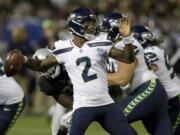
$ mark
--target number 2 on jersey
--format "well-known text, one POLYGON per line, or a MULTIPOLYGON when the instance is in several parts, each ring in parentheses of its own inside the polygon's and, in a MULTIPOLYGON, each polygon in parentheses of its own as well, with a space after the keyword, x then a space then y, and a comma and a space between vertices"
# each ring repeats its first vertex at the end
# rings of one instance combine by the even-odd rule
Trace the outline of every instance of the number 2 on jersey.
POLYGON ((88 75, 89 70, 91 67, 91 63, 90 58, 86 57, 80 57, 82 58, 78 58, 76 61, 76 65, 78 66, 82 63, 85 63, 85 66, 83 71, 82 74, 81 74, 84 81, 85 82, 87 82, 93 80, 97 78, 97 74, 88 75))

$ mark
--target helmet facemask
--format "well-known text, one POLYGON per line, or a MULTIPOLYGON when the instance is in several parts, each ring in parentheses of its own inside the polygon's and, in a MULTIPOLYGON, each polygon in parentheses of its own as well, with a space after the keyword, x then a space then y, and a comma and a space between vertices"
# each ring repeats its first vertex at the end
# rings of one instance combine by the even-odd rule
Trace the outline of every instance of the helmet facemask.
POLYGON ((83 24, 84 26, 85 31, 83 36, 86 40, 90 40, 94 38, 97 33, 97 30, 98 26, 96 18, 93 18, 85 20, 83 24), (88 23, 90 24, 87 24, 88 23))

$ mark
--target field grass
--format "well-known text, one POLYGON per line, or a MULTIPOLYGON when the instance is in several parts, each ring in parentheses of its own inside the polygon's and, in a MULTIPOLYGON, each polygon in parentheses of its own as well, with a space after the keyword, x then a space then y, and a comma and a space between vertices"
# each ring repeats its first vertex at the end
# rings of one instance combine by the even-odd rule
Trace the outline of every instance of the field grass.
MULTIPOLYGON (((51 135, 50 126, 50 122, 46 117, 28 116, 23 116, 19 118, 12 129, 11 129, 7 135, 51 135)), ((110 135, 104 131, 100 126, 100 125, 94 122, 94 123, 91 124, 87 131, 85 135, 110 135)), ((137 122, 132 124, 132 126, 137 130, 139 135, 148 135, 146 131, 141 123, 142 122, 137 122)))

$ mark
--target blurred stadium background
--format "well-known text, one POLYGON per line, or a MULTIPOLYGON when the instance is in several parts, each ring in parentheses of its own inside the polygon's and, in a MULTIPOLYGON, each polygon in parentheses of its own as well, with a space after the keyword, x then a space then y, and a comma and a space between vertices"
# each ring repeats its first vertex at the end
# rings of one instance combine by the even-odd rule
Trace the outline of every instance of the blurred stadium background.
MULTIPOLYGON (((98 16, 100 21, 103 17, 103 15, 113 12, 118 12, 130 16, 133 25, 139 25, 137 24, 145 25, 151 28, 155 34, 155 37, 163 40, 162 47, 166 50, 170 57, 170 61, 174 68, 176 73, 180 74, 180 0, 95 0, 97 1, 89 0, 0 0, 0 56, 4 57, 9 50, 17 48, 22 50, 25 55, 31 56, 36 49, 44 47, 48 44, 52 45, 55 40, 68 38, 69 36, 66 26, 66 18, 72 10, 78 7, 87 7, 93 10, 98 16)), ((53 99, 42 94, 37 87, 36 83, 39 75, 29 70, 24 67, 18 76, 15 77, 16 79, 24 89, 27 99, 27 105, 22 117, 16 123, 9 135, 50 135, 50 123, 47 118, 49 107, 55 103, 53 99)), ((101 130, 97 130, 99 127, 93 124, 88 131, 87 135, 97 134, 100 135, 107 135, 101 130), (97 133, 94 131, 100 131, 97 133)), ((140 123, 134 123, 135 126, 141 134, 146 135, 145 131, 140 123)))

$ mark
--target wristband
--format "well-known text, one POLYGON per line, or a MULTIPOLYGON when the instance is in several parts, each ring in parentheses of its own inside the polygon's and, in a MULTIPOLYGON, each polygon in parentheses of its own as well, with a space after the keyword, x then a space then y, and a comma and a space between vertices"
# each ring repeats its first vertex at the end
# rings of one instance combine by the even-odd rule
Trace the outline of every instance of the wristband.
POLYGON ((131 44, 132 42, 133 35, 131 34, 130 36, 126 37, 122 37, 124 45, 125 44, 131 44))

